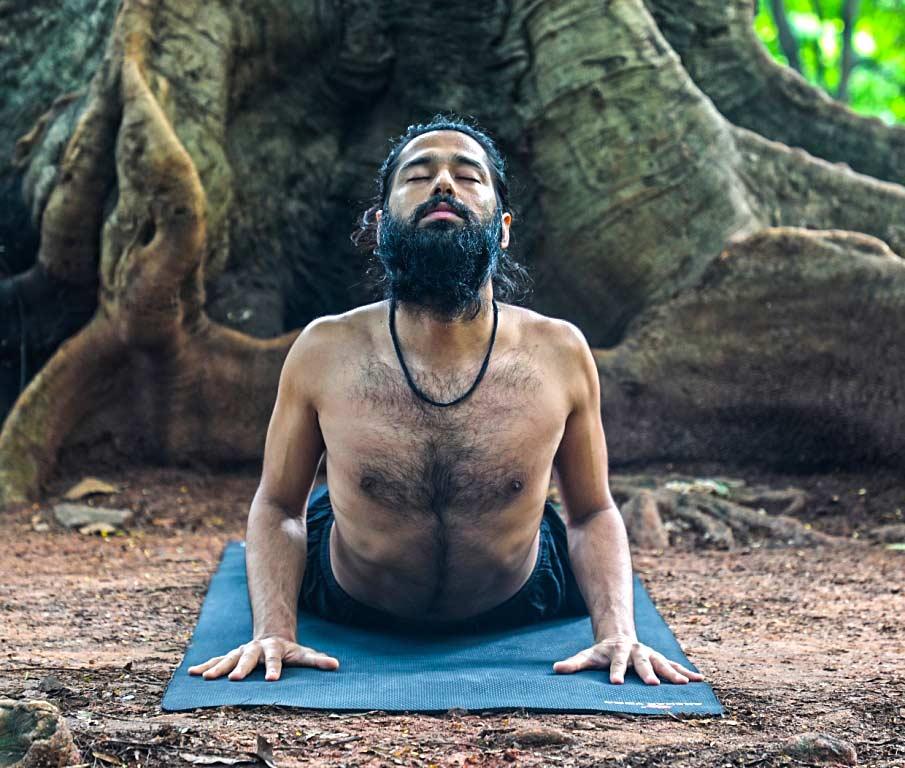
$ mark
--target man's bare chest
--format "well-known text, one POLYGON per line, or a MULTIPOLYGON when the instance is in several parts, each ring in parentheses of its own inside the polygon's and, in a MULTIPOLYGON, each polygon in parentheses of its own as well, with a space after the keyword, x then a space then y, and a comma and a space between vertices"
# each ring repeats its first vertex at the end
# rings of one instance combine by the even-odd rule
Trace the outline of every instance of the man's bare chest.
MULTIPOLYGON (((515 355, 497 361, 467 400, 445 409, 422 402, 412 391, 398 369, 372 358, 362 363, 345 381, 341 396, 344 419, 331 418, 325 438, 335 466, 340 465, 346 481, 362 499, 387 510, 429 519, 476 518, 513 505, 548 482, 550 465, 564 426, 561 398, 554 381, 526 355, 515 355)), ((469 387, 470 381, 415 375, 416 382, 430 397, 448 402, 469 387)))

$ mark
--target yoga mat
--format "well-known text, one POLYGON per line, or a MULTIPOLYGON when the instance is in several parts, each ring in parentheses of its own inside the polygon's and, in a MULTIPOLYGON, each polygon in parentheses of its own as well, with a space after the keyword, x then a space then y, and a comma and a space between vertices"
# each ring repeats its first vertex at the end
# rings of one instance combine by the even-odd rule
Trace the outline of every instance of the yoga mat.
MULTIPOLYGON (((279 681, 265 681, 263 664, 241 681, 231 681, 225 676, 210 681, 187 673, 187 668, 228 652, 251 638, 252 619, 247 590, 244 541, 229 542, 210 585, 193 638, 163 697, 162 708, 168 712, 215 706, 277 705, 338 711, 443 711, 453 708, 476 711, 519 709, 541 712, 723 715, 723 710, 708 683, 647 685, 630 669, 622 686, 609 683, 608 670, 588 670, 572 674, 554 674, 552 664, 592 645, 593 639, 590 617, 558 619, 512 629, 444 637, 402 635, 347 626, 328 621, 299 610, 298 641, 334 656, 341 662, 337 671, 284 666, 279 681)), ((636 626, 640 641, 694 670, 636 576, 634 584, 636 626)))

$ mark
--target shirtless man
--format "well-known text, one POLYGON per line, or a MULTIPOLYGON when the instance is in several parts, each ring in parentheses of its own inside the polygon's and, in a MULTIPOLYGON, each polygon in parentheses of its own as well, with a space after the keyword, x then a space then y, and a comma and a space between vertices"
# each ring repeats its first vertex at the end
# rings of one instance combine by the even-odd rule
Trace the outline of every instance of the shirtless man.
POLYGON ((575 325, 494 299, 507 296, 524 272, 508 255, 511 217, 504 163, 488 135, 456 119, 439 119, 411 127, 392 149, 378 177, 378 204, 363 216, 360 235, 371 237, 387 300, 315 320, 302 331, 287 354, 266 439, 262 478, 250 508, 246 539, 246 561, 254 624, 251 642, 188 670, 192 674, 241 680, 263 662, 266 680, 278 680, 284 664, 335 670, 340 660, 296 642, 297 605, 334 620, 381 627, 448 629, 512 626, 558 616, 590 614, 595 644, 552 666, 559 674, 608 666, 612 683, 622 683, 628 665, 648 684, 694 682, 704 678, 637 641, 633 620, 632 571, 625 528, 609 489, 598 375, 587 341, 575 325), (565 524, 545 498, 553 471, 563 500, 565 524), (322 454, 326 462, 328 489, 311 490, 322 454))

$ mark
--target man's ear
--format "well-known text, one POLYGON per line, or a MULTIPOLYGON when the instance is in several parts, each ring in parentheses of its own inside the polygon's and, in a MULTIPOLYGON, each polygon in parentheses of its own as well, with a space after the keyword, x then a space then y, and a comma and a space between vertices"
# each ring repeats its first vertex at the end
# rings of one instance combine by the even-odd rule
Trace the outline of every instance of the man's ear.
POLYGON ((510 212, 506 212, 502 214, 501 229, 501 239, 500 244, 501 248, 507 248, 509 243, 509 234, 512 221, 512 216, 510 212))

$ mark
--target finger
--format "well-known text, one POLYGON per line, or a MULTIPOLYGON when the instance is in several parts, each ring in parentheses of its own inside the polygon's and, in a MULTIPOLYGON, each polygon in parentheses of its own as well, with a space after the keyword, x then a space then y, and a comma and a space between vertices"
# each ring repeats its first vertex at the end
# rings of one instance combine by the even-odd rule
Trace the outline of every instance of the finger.
POLYGON ((241 655, 241 649, 235 649, 222 658, 217 664, 203 673, 204 679, 214 679, 232 670, 241 655))
POLYGON ((623 684, 629 656, 628 652, 621 650, 617 650, 614 654, 610 666, 610 681, 614 684, 623 684))
POLYGON ((261 649, 259 643, 252 643, 245 647, 239 660, 232 672, 228 676, 230 680, 241 680, 256 668, 259 660, 261 649))
POLYGON ((689 678, 677 670, 669 660, 659 654, 651 654, 651 660, 657 672, 665 679, 669 682, 677 684, 684 684, 689 682, 689 678))
POLYGON ((655 685, 659 685, 660 681, 654 671, 651 660, 647 656, 640 652, 636 652, 632 657, 632 662, 635 669, 639 676, 646 684, 655 685))
POLYGON ((194 675, 200 674, 211 668, 222 660, 224 656, 217 656, 201 664, 191 666, 187 670, 188 673, 194 675))
POLYGON ((282 667, 282 655, 280 649, 272 646, 265 646, 264 650, 265 656, 265 680, 270 681, 274 681, 280 678, 282 667))
POLYGON ((685 667, 680 663, 669 660, 667 660, 672 667, 690 680, 695 681, 700 681, 704 679, 703 674, 691 670, 685 667))
POLYGON ((335 658, 311 648, 302 646, 297 646, 284 656, 284 662, 288 665, 312 667, 327 670, 336 670, 339 666, 339 661, 335 658))
POLYGON ((566 659, 554 663, 553 668, 553 672, 569 674, 586 669, 603 667, 607 666, 609 659, 606 655, 592 647, 584 650, 566 659))

